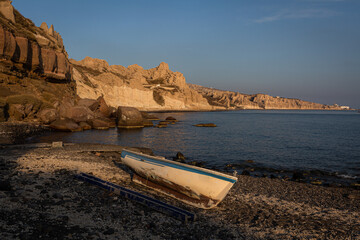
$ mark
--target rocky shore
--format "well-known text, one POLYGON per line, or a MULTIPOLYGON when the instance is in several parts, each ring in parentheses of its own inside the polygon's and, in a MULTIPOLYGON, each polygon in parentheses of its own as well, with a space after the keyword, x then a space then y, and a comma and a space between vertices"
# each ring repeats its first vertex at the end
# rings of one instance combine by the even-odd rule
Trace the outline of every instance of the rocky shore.
POLYGON ((0 239, 150 239, 314 239, 360 239, 360 191, 355 189, 325 187, 277 179, 255 178, 248 176, 239 176, 239 180, 222 203, 214 210, 202 210, 184 205, 173 199, 138 186, 131 182, 129 171, 121 162, 120 155, 122 147, 110 145, 82 144, 66 144, 62 147, 54 147, 50 144, 34 144, 30 145, 9 145, 0 147, 0 239), (84 172, 153 197, 195 213, 198 219, 192 223, 185 224, 168 216, 78 180, 73 176, 80 172, 84 172))

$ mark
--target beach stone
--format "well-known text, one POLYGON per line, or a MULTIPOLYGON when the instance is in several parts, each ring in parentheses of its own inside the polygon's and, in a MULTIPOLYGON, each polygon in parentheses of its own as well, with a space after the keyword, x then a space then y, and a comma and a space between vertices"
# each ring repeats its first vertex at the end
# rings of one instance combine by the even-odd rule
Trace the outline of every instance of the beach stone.
POLYGON ((241 175, 250 176, 250 172, 246 170, 243 170, 241 174, 241 175))
POLYGON ((58 119, 50 124, 50 128, 55 129, 53 130, 64 131, 68 131, 72 132, 77 131, 82 131, 82 129, 77 123, 70 119, 58 119))
POLYGON ((63 142, 59 141, 60 142, 52 142, 52 148, 62 148, 63 146, 63 142))
POLYGON ((117 112, 117 126, 120 128, 140 128, 144 127, 143 119, 142 115, 138 109, 131 107, 118 107, 117 112))
POLYGON ((217 125, 213 123, 202 123, 198 124, 194 125, 194 126, 199 127, 217 127, 217 125))

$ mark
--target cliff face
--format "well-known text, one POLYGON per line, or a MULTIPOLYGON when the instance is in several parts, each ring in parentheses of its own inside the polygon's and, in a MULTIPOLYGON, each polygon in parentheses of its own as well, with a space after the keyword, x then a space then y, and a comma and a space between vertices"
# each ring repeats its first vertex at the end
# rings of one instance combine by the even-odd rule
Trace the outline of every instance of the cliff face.
POLYGON ((309 109, 313 109, 326 110, 324 109, 340 110, 339 106, 332 106, 310 102, 297 99, 293 99, 280 97, 273 97, 268 95, 262 94, 255 94, 251 95, 243 94, 237 92, 225 91, 209 88, 208 88, 193 84, 189 84, 190 88, 194 89, 200 93, 208 100, 211 105, 224 107, 227 109, 309 109))
POLYGON ((158 67, 146 70, 136 64, 128 67, 127 68, 119 65, 110 65, 104 60, 87 57, 80 61, 71 60, 73 67, 73 76, 76 81, 77 87, 77 94, 82 98, 96 98, 102 95, 108 104, 114 107, 121 106, 130 106, 149 111, 154 110, 209 110, 213 109, 204 97, 196 91, 189 88, 182 73, 171 71, 167 63, 161 63, 158 67))
POLYGON ((11 5, 11 1, 5 0, 0 0, 0 101, 5 107, 0 108, 0 112, 7 108, 10 119, 17 120, 22 120, 35 117, 37 112, 43 108, 54 108, 61 102, 63 98, 72 99, 76 98, 75 84, 72 80, 71 71, 71 64, 69 63, 68 56, 64 48, 62 39, 59 33, 57 33, 52 25, 49 29, 45 22, 39 27, 35 26, 32 21, 24 17, 11 5))
POLYGON ((51 80, 71 81, 71 76, 70 65, 64 48, 62 39, 59 33, 57 33, 52 25, 49 29, 45 23, 43 23, 40 28, 35 26, 30 20, 23 17, 18 11, 14 9, 9 1, 0 1, 0 24, 0 56, 2 68, 2 72, 9 70, 14 71, 14 69, 21 71, 32 72, 51 80))

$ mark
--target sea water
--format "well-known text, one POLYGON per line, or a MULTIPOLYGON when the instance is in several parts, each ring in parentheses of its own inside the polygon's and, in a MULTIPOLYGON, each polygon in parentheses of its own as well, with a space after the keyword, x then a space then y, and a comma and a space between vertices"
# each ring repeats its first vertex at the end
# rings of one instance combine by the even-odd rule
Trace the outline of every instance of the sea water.
POLYGON ((180 121, 175 124, 169 124, 167 128, 120 129, 98 130, 70 133, 49 133, 31 140, 37 142, 46 142, 57 141, 83 143, 99 143, 152 148, 156 155, 161 155, 171 159, 178 152, 182 152, 188 161, 204 161, 205 167, 228 171, 236 170, 240 172, 246 169, 253 175, 270 174, 275 176, 290 174, 295 171, 305 171, 317 177, 328 176, 338 179, 360 180, 360 114, 355 111, 326 111, 288 110, 242 110, 242 111, 153 113, 162 120, 171 115, 180 121), (210 128, 192 126, 199 123, 215 123, 218 127, 210 128))

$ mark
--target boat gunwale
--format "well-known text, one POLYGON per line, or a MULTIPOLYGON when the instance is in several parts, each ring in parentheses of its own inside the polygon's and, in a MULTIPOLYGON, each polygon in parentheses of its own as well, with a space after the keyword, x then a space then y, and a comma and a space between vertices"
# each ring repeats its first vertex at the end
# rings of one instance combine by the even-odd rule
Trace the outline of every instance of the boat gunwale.
POLYGON ((194 169, 200 171, 201 171, 215 175, 216 175, 233 180, 234 181, 227 181, 229 182, 233 184, 234 184, 237 182, 238 178, 234 176, 233 176, 223 173, 208 169, 195 166, 187 164, 177 162, 163 158, 156 156, 152 156, 145 154, 141 153, 126 149, 121 150, 127 152, 128 152, 133 154, 142 156, 148 158, 167 163, 180 166, 186 168, 194 169))

